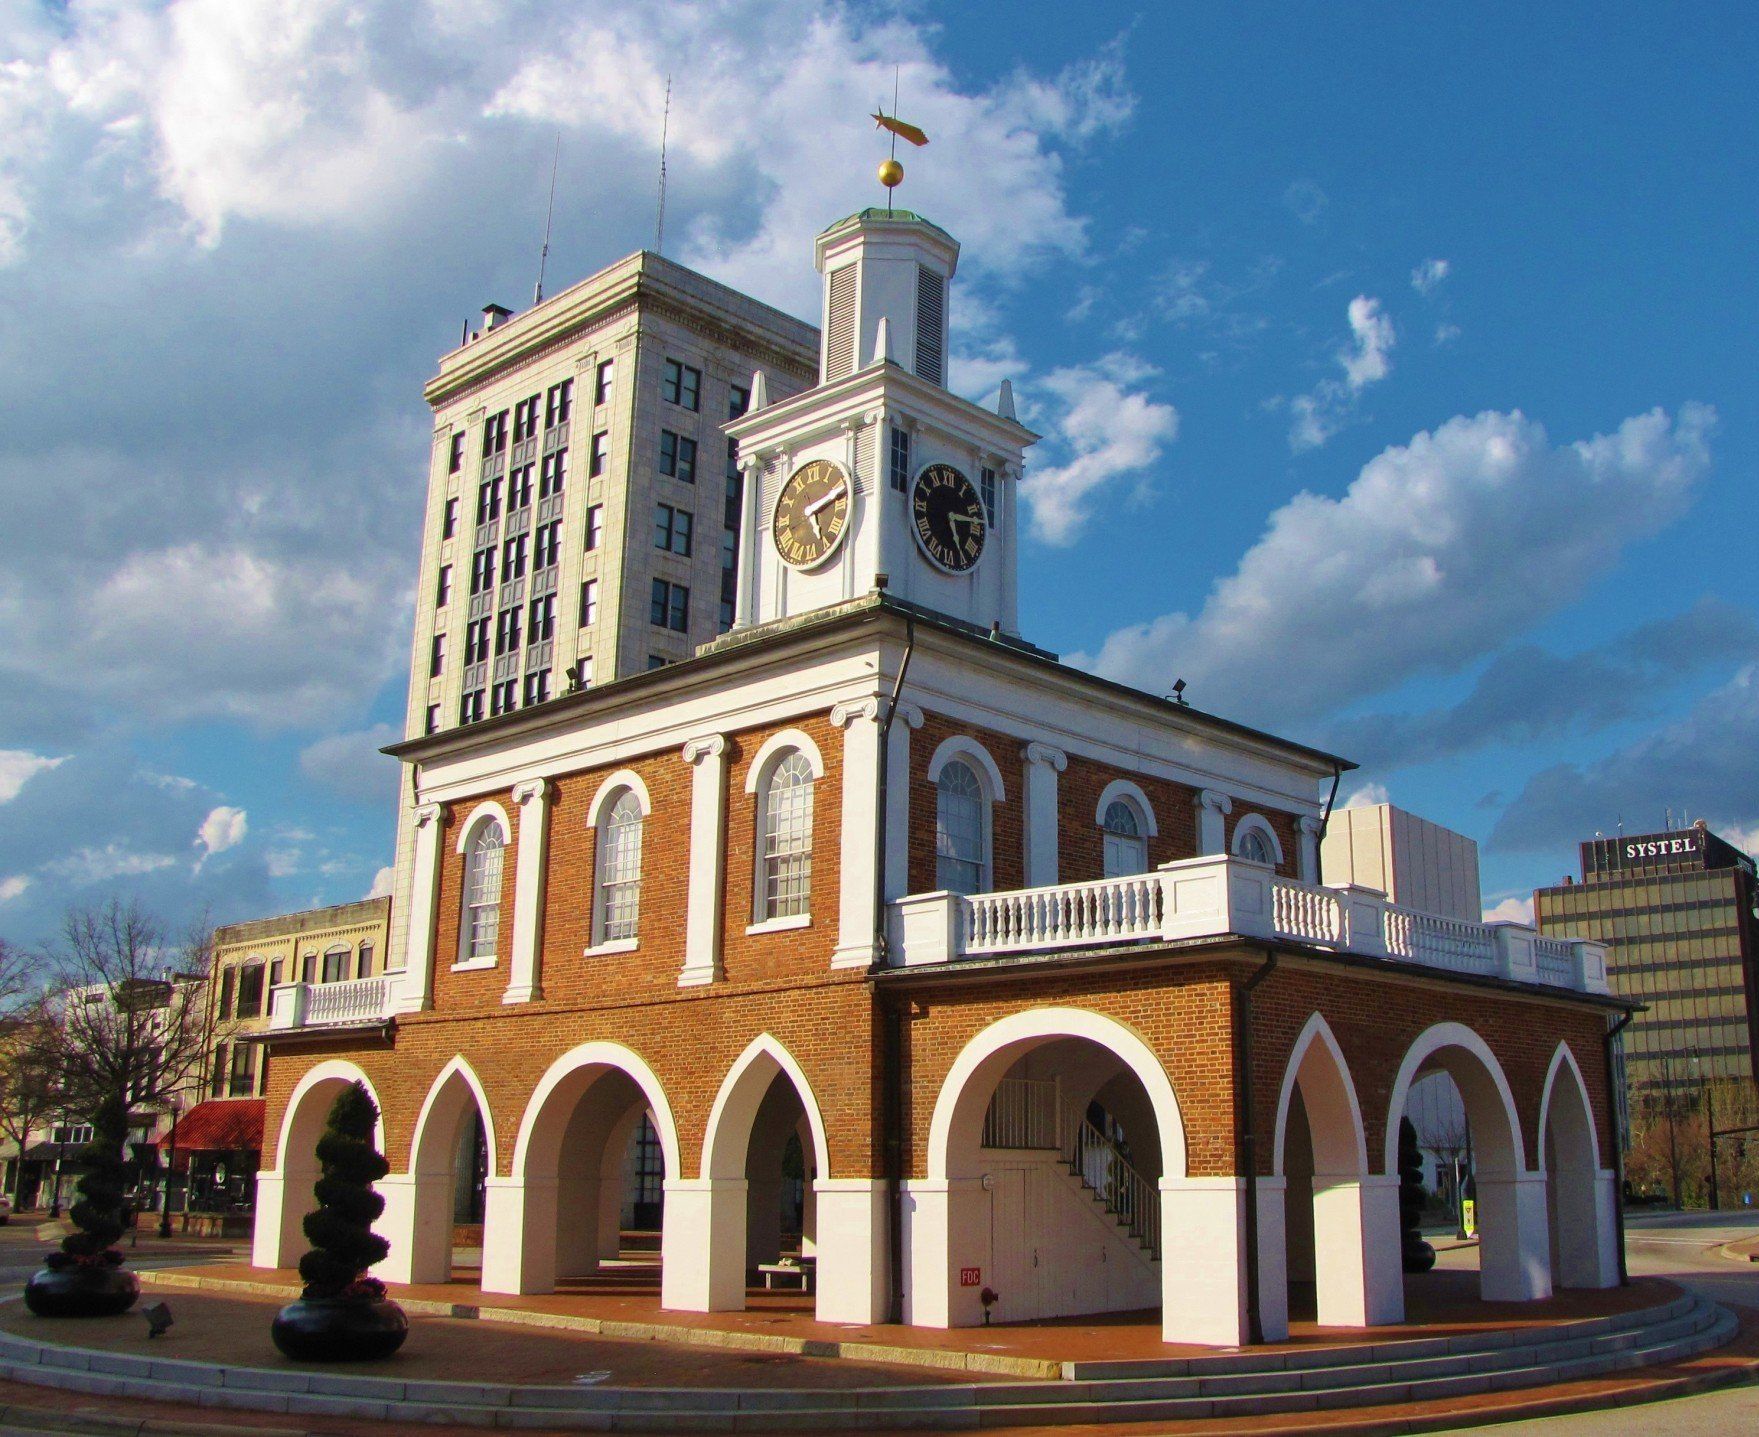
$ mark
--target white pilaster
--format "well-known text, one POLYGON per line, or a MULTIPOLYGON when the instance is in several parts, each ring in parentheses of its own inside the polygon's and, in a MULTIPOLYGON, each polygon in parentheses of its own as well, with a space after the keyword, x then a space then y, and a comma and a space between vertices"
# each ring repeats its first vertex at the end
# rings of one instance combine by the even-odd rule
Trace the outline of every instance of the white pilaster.
POLYGON ((1162 1315, 1163 1341, 1239 1347, 1248 1340, 1245 1261, 1245 1184, 1242 1178, 1230 1177, 1162 1178, 1159 1183, 1162 1207, 1162 1315))
POLYGON ((292 1267, 304 1250, 300 1245, 299 1218, 303 1215, 291 1212, 286 1201, 286 1181, 280 1172, 262 1172, 257 1175, 251 1259, 251 1266, 270 1269, 292 1267))
POLYGON ((997 468, 1000 512, 1000 539, 1005 560, 1002 570, 1002 595, 1000 621, 1004 632, 1015 636, 1019 633, 1018 616, 1018 553, 1016 520, 1019 468, 1013 464, 1004 464, 997 468))
POLYGON ((923 725, 924 713, 917 705, 900 701, 897 705, 888 735, 885 864, 885 896, 888 903, 905 896, 908 891, 908 847, 910 799, 910 731, 923 725))
POLYGON ((373 1228, 391 1244, 388 1256, 373 1269, 373 1275, 384 1281, 402 1284, 442 1284, 450 1281, 452 1265, 452 1173, 448 1171, 423 1174, 389 1174, 374 1185, 385 1201, 385 1210, 373 1228))
POLYGON ((685 961, 678 979, 679 986, 707 985, 721 976, 726 819, 727 740, 719 735, 708 735, 687 740, 682 749, 683 760, 692 767, 692 780, 685 961))
POLYGON ((1602 1289, 1618 1285, 1618 1235, 1616 1221, 1616 1175, 1608 1170, 1599 1170, 1593 1177, 1594 1210, 1592 1224, 1560 1222, 1558 1237, 1558 1269, 1555 1275, 1555 1286, 1576 1289, 1602 1289))
POLYGON ((1313 1178, 1315 1276, 1318 1323, 1327 1326, 1362 1327, 1402 1322, 1404 1315, 1398 1176, 1381 1175, 1337 1177, 1320 1175, 1313 1178))
POLYGON ((757 459, 742 454, 738 463, 742 478, 741 497, 740 561, 738 566, 735 606, 735 627, 748 627, 757 621, 758 554, 760 539, 758 528, 758 502, 764 467, 757 459))
POLYGON ((1024 760, 1025 887, 1053 886, 1059 882, 1058 845, 1058 774, 1067 768, 1067 754, 1048 744, 1033 742, 1021 749, 1024 760))
POLYGON ((1261 1332, 1266 1342, 1284 1341, 1288 1333, 1288 1285, 1285 1198, 1287 1179, 1261 1175, 1256 1181, 1258 1221, 1258 1282, 1261 1332))
POLYGON ((980 1178, 914 1179, 903 1182, 902 1232, 905 1286, 902 1318, 907 1325, 935 1328, 978 1325, 982 1322, 981 1283, 993 1279, 990 1239, 990 1201, 980 1178), (979 1273, 979 1285, 965 1286, 960 1280, 965 1268, 979 1273))
POLYGON ((508 986, 503 995, 502 1003, 515 1004, 542 998, 541 955, 545 892, 547 880, 548 802, 553 787, 547 779, 539 778, 514 785, 510 796, 519 810, 514 915, 508 986))
POLYGON ((876 852, 875 837, 878 832, 879 699, 871 698, 834 705, 830 715, 831 723, 845 731, 841 812, 839 939, 832 961, 833 968, 867 968, 876 961, 875 926, 875 895, 878 889, 880 855, 876 852))
POLYGON ((1226 838, 1225 819, 1232 809, 1231 799, 1225 794, 1213 789, 1203 789, 1196 796, 1198 856, 1222 854, 1226 852, 1226 838))
POLYGON ((1476 1175, 1477 1209, 1480 1243, 1481 1297, 1487 1301, 1522 1301, 1548 1298, 1552 1292, 1545 1176, 1538 1173, 1494 1176, 1476 1175))
POLYGON ((440 806, 426 803, 413 809, 414 835, 414 855, 405 958, 406 976, 398 991, 397 1010, 403 1012, 423 1011, 431 1006, 435 947, 435 924, 442 853, 440 838, 440 806))
POLYGON ((1303 816, 1298 820, 1299 842, 1299 877, 1302 882, 1315 883, 1320 882, 1319 842, 1322 825, 1319 820, 1311 816, 1303 816))
POLYGON ((485 1215, 481 1286, 483 1291, 519 1295, 554 1291, 557 1249, 557 1180, 553 1178, 525 1178, 490 1175, 485 1183, 485 1215))
POLYGON ((664 1185, 661 1305, 663 1309, 701 1312, 742 1310, 745 1305, 746 1211, 748 1184, 744 1179, 668 1179, 664 1185))
POLYGON ((889 1275, 887 1207, 888 1184, 883 1180, 857 1179, 819 1179, 812 1184, 811 1195, 815 1202, 818 1295, 815 1314, 820 1321, 867 1325, 887 1321, 889 1305, 889 1275))

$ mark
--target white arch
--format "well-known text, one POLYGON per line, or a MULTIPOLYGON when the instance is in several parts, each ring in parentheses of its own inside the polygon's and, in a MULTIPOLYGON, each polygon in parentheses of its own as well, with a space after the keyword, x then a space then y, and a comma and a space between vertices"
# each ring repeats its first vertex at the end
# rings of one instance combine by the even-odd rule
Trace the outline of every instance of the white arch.
POLYGON ((652 802, 646 786, 641 777, 632 770, 622 768, 606 778, 595 794, 588 808, 586 818, 588 826, 597 828, 606 806, 625 788, 633 792, 637 800, 643 818, 650 816, 652 811, 652 802))
POLYGON ((554 1061, 537 1084, 523 1114, 513 1154, 512 1170, 516 1177, 524 1175, 529 1162, 535 1129, 556 1089, 579 1070, 595 1066, 619 1070, 641 1089, 651 1110, 656 1133, 661 1144, 668 1180, 682 1177, 676 1124, 664 1090, 650 1066, 632 1050, 615 1042, 596 1041, 579 1045, 554 1061))
POLYGON ((704 1137, 701 1170, 703 1178, 743 1178, 751 1124, 777 1069, 788 1076, 805 1110, 817 1158, 817 1180, 830 1179, 828 1142, 819 1104, 807 1077, 787 1048, 767 1031, 753 1040, 730 1068, 713 1102, 704 1137))
POLYGON ((465 853, 468 844, 478 824, 486 817, 498 822, 504 847, 512 844, 512 828, 506 811, 498 802, 487 800, 478 804, 460 826, 455 851, 460 854, 465 853))
POLYGON ((1574 1078, 1577 1093, 1581 1100, 1595 1171, 1601 1170, 1601 1156, 1597 1129, 1587 1087, 1575 1056, 1566 1042, 1560 1040, 1549 1065, 1539 1113, 1537 1153, 1538 1171, 1546 1171, 1544 1138, 1551 1109, 1551 1103, 1560 1070, 1567 1067, 1574 1078))
POLYGON ((1137 809, 1145 824, 1145 837, 1153 838, 1158 836, 1158 826, 1154 809, 1146 794, 1140 786, 1128 779, 1115 779, 1107 785, 1100 795, 1095 812, 1095 825, 1103 828, 1107 808, 1115 801, 1122 799, 1131 802, 1137 809))
POLYGON ((978 768, 988 788, 987 796, 992 803, 1006 802, 1005 786, 1000 769, 985 747, 975 739, 967 735, 955 735, 942 741, 931 757, 927 771, 927 781, 936 782, 947 764, 957 759, 968 760, 978 768))
MULTIPOLYGON (((937 1096, 928 1136, 927 1177, 932 1180, 947 1179, 954 1124, 962 1100, 975 1080, 993 1076, 998 1081, 1022 1049, 1063 1038, 1087 1039, 1116 1054, 1141 1080, 1154 1108, 1161 1149, 1163 1178, 1183 1178, 1186 1174, 1186 1145, 1181 1113, 1170 1078, 1150 1047, 1137 1033, 1114 1019, 1082 1008, 1036 1008, 1002 1018, 971 1038, 955 1060, 937 1096)), ((981 1108, 975 1120, 982 1122, 981 1108)))
POLYGON ((380 1114, 375 1126, 374 1145, 382 1154, 385 1148, 383 1106, 370 1079, 357 1065, 341 1059, 328 1059, 316 1064, 300 1078, 288 1100, 277 1139, 275 1175, 285 1173, 287 1145, 304 1101, 314 1088, 329 1081, 353 1082, 358 1080, 365 1086, 380 1114))
MULTIPOLYGON (((1501 1110, 1512 1146, 1515 1174, 1528 1173, 1526 1149, 1512 1091, 1498 1060, 1482 1038, 1471 1028, 1456 1022, 1442 1022, 1431 1026, 1413 1041, 1402 1062, 1393 1085, 1384 1138, 1384 1174, 1398 1173, 1398 1132, 1410 1087, 1423 1063, 1436 1052, 1450 1047, 1460 1049, 1475 1058, 1484 1076, 1488 1078, 1501 1110)), ((1461 1074, 1453 1074, 1471 1115, 1472 1096, 1460 1082, 1461 1074)))
POLYGON ((492 1174, 497 1172, 498 1147, 492 1111, 486 1093, 474 1068, 459 1054, 448 1061, 429 1088, 417 1118, 411 1143, 408 1170, 414 1173, 433 1110, 450 1080, 455 1076, 460 1077, 473 1095, 482 1120, 488 1159, 488 1171, 492 1174))
POLYGON ((822 779, 826 771, 824 760, 818 747, 811 737, 802 730, 791 728, 774 733, 760 745, 749 767, 745 781, 745 793, 754 795, 767 779, 769 771, 780 757, 790 750, 799 750, 805 757, 814 780, 822 779))
POLYGON ((1260 813, 1252 812, 1242 816, 1236 822, 1230 851, 1238 857, 1241 853, 1244 841, 1248 834, 1256 832, 1265 838, 1277 865, 1281 866, 1285 861, 1282 847, 1273 827, 1260 813))
POLYGON ((1310 1050, 1316 1043, 1327 1054, 1338 1090, 1330 1094, 1309 1089, 1322 1089, 1322 1081, 1303 1089, 1303 1098, 1309 1110, 1309 1120, 1312 1125, 1316 1108, 1341 1098, 1346 1108, 1351 1142, 1354 1149, 1354 1172, 1365 1174, 1368 1170, 1365 1133, 1359 1101, 1352 1075, 1334 1033, 1321 1013, 1316 1012, 1311 1015, 1297 1039, 1285 1069, 1278 1100, 1274 1133, 1273 1174, 1283 1175, 1287 1118, 1295 1087, 1310 1050))

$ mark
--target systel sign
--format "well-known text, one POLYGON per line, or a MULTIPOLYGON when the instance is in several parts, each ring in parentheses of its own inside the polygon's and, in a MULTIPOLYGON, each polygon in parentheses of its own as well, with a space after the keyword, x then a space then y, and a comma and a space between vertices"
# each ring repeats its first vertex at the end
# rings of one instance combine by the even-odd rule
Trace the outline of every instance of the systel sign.
POLYGON ((1693 828, 1639 835, 1599 838, 1581 846, 1585 874, 1618 872, 1622 870, 1654 868, 1702 867, 1706 860, 1708 835, 1703 829, 1693 828))
POLYGON ((1660 859, 1695 856, 1702 852, 1702 835, 1695 830, 1652 838, 1625 840, 1622 844, 1622 857, 1626 863, 1639 864, 1660 859))

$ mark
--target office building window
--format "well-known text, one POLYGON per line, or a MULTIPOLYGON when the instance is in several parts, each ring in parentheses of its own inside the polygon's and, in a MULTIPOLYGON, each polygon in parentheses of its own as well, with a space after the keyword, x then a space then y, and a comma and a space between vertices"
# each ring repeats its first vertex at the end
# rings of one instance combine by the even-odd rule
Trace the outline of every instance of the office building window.
POLYGON ((581 688, 588 688, 593 684, 594 662, 590 654, 579 658, 574 666, 574 672, 577 677, 577 685, 581 688))
POLYGON ((446 634, 438 633, 433 636, 432 641, 430 659, 430 677, 438 677, 443 673, 446 648, 446 634))
POLYGON ((588 579, 581 583, 579 606, 579 627, 587 627, 596 621, 597 595, 597 579, 588 579))
POLYGON ((528 535, 520 534, 506 540, 503 546, 501 580, 505 583, 524 575, 527 556, 528 535))
POLYGON ((532 437, 536 433, 538 411, 540 396, 534 395, 514 406, 513 442, 517 444, 532 437))
POLYGON ((670 661, 665 656, 649 653, 647 664, 647 670, 651 671, 668 666, 670 661))
POLYGON ((594 400, 595 405, 603 405, 609 402, 612 392, 614 369, 614 361, 607 360, 599 363, 596 370, 594 400))
POLYGON ((460 708, 460 724, 467 724, 482 720, 484 712, 484 692, 481 688, 463 693, 460 708))
POLYGON ((533 464, 528 463, 514 467, 510 472, 508 488, 508 509, 510 513, 528 506, 531 500, 533 464))
POLYGON ((490 692, 490 715, 495 716, 512 711, 516 708, 517 692, 517 680, 511 678, 492 684, 490 692))
POLYGON ((893 425, 890 435, 890 485, 896 492, 905 492, 908 486, 910 465, 910 433, 903 429, 893 425))
POLYGON ((523 706, 529 706, 547 701, 550 695, 549 690, 550 670, 545 669, 527 673, 524 679, 523 706))
POLYGON ((598 431, 592 435, 589 459, 589 479, 603 476, 608 460, 608 431, 598 431))
POLYGON ((585 538, 585 550, 590 552, 599 548, 602 538, 602 505, 593 505, 588 508, 586 515, 585 538))
POLYGON ((456 533, 459 508, 459 500, 455 497, 446 499, 443 514, 442 539, 449 539, 454 537, 456 533))
POLYGON ((487 616, 467 621, 465 632, 466 637, 464 657, 464 663, 468 666, 479 662, 488 657, 489 632, 490 621, 487 616))
POLYGON ((463 466, 466 442, 466 435, 464 431, 458 430, 451 433, 448 463, 448 473, 454 474, 460 472, 463 466))
POLYGON ((484 422, 482 453, 484 458, 504 452, 507 442, 507 411, 503 411, 498 414, 490 417, 484 422))
POLYGON ((538 496, 540 500, 561 494, 564 488, 567 472, 568 449, 564 447, 556 450, 542 459, 538 496))
POLYGON ((653 625, 682 633, 687 631, 688 625, 689 593, 688 588, 660 579, 653 579, 650 609, 650 619, 653 625))
POLYGON ((520 645, 521 613, 517 606, 500 611, 496 625, 495 656, 517 651, 520 645))
POLYGON ((497 520, 500 514, 501 492, 498 480, 488 480, 479 485, 478 501, 476 513, 476 521, 479 526, 497 520))
POLYGON ((558 561, 561 520, 557 519, 539 526, 535 532, 533 555, 533 570, 541 570, 552 566, 558 561))
POLYGON ((695 440, 667 430, 661 430, 659 468, 662 473, 676 478, 685 483, 695 483, 697 445, 695 440))
POLYGON ((545 421, 548 429, 568 422, 571 410, 573 383, 571 378, 550 387, 547 393, 545 421))
POLYGON ((473 555, 470 591, 472 595, 488 591, 493 587, 495 568, 495 550, 492 544, 476 551, 473 555))
POLYGON ((436 704, 429 704, 426 709, 424 733, 429 734, 436 733, 440 726, 440 706, 436 704))
POLYGON ((656 504, 655 548, 689 558, 692 553, 693 516, 690 512, 664 503, 656 504))
POLYGON ((700 403, 701 371, 676 360, 666 359, 661 391, 667 401, 692 411, 698 411, 700 403))
POLYGON ((527 640, 528 645, 553 638, 554 628, 556 595, 550 594, 531 602, 528 609, 527 640))
POLYGON ((728 420, 738 419, 748 411, 750 402, 750 388, 738 385, 729 385, 728 420))
POLYGON ((440 566, 437 579, 435 603, 436 608, 443 608, 449 603, 452 584, 452 566, 448 564, 440 566))

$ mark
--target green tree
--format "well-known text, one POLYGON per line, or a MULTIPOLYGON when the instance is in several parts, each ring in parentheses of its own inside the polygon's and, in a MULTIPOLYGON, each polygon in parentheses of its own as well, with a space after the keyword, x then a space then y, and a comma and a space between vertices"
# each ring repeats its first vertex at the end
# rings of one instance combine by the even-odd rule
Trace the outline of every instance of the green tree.
POLYGON ((83 1173, 76 1187, 80 1198, 71 1206, 70 1217, 77 1230, 63 1239, 60 1253, 51 1255, 46 1265, 61 1269, 73 1264, 120 1266, 124 1256, 114 1246, 124 1232, 122 1173, 124 1166, 121 1153, 127 1130, 126 1106, 118 1099, 111 1098, 102 1103, 94 1115, 92 1139, 79 1151, 78 1161, 83 1173))
POLYGON ((356 1081, 343 1090, 330 1110, 325 1131, 315 1147, 323 1172, 313 1188, 320 1206, 304 1219, 303 1230, 314 1246, 300 1259, 299 1270, 305 1282, 305 1300, 383 1295, 383 1285, 366 1276, 367 1270, 388 1255, 389 1243, 370 1229, 386 1205, 372 1185, 388 1173, 388 1164, 372 1143, 380 1112, 364 1085, 356 1081))

